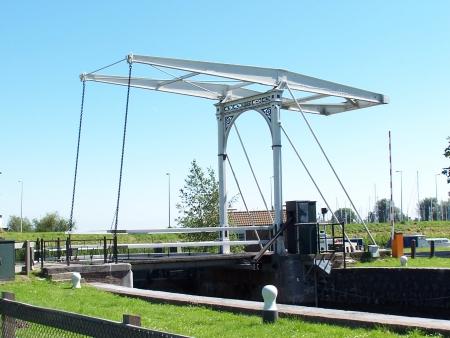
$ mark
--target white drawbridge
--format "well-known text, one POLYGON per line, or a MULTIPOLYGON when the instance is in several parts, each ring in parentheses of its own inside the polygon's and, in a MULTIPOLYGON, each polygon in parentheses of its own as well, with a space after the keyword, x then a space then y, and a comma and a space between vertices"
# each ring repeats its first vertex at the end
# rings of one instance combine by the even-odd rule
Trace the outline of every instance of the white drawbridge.
MULTIPOLYGON (((282 224, 282 193, 281 136, 282 130, 279 111, 283 109, 326 116, 347 111, 388 103, 388 98, 384 95, 295 73, 287 70, 197 61, 129 54, 126 59, 130 65, 130 76, 120 76, 102 75, 95 72, 80 75, 82 81, 93 81, 205 98, 215 101, 216 113, 218 125, 218 163, 220 206, 220 227, 222 227, 222 246, 224 254, 229 252, 229 244, 227 206, 226 173, 227 141, 230 130, 239 115, 248 110, 254 110, 260 113, 267 123, 271 131, 273 156, 273 175, 274 227, 277 232, 282 224), (163 80, 157 79, 131 77, 131 65, 134 63, 144 64, 157 69, 171 78, 163 80), (218 81, 195 80, 206 76, 210 77, 218 81), (231 84, 224 83, 224 79, 237 80, 231 84), (177 71, 177 76, 170 73, 172 69, 177 71), (255 87, 264 88, 266 90, 255 90, 255 87), (285 93, 290 95, 286 98, 285 93), (178 75, 181 70, 182 75, 178 75)), ((282 235, 276 241, 276 252, 284 253, 284 241, 282 235)))

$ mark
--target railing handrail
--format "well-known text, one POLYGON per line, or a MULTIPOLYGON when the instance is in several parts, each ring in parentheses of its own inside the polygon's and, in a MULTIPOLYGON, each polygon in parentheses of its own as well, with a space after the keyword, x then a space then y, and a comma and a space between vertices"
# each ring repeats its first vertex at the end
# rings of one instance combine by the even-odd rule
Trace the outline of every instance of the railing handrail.
MULTIPOLYGON (((124 243, 116 245, 118 248, 133 249, 151 249, 173 247, 205 247, 222 246, 224 241, 218 240, 216 241, 208 241, 186 242, 173 242, 151 243, 132 243, 128 244, 124 243)), ((235 241, 227 241, 226 243, 231 246, 248 245, 253 245, 266 244, 269 240, 260 240, 262 241, 254 240, 237 240, 235 241)), ((91 250, 99 250, 103 249, 103 246, 87 245, 72 245, 70 249, 91 250)), ((57 251, 56 247, 47 247, 45 251, 57 251)), ((63 252, 65 251, 65 247, 58 248, 63 252)))
MULTIPOLYGON (((259 226, 223 226, 201 227, 190 228, 186 227, 169 228, 149 229, 141 229, 117 230, 117 235, 126 234, 156 234, 187 233, 219 232, 224 231, 228 231, 233 233, 242 231, 265 230, 270 231, 275 227, 272 225, 263 225, 259 226)), ((96 234, 100 235, 113 234, 115 230, 107 230, 109 231, 89 232, 78 232, 74 231, 70 232, 66 232, 66 234, 94 235, 96 234)))

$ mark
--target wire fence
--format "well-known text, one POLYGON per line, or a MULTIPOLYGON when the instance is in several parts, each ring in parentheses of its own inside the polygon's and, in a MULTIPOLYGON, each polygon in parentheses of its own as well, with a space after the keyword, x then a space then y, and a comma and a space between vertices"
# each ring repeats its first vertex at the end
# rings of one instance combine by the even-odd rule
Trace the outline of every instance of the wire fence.
POLYGON ((19 337, 97 337, 101 338, 122 337, 138 338, 149 337, 167 338, 186 337, 181 335, 152 330, 140 327, 140 317, 129 315, 123 315, 123 322, 117 322, 63 311, 44 308, 31 305, 15 301, 13 293, 3 292, 0 301, 1 327, 2 337, 6 338, 19 337))

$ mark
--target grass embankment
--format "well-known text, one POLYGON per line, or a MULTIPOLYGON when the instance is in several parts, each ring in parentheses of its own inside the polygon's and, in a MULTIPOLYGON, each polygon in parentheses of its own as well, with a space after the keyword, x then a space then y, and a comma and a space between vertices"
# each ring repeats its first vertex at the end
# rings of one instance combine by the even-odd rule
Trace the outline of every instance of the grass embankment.
MULTIPOLYGON (((164 242, 174 242, 181 239, 178 234, 155 234, 157 235, 149 234, 118 234, 118 243, 141 243, 164 242)), ((8 240, 23 241, 28 240, 35 241, 37 238, 47 240, 57 240, 59 237, 62 242, 69 236, 63 232, 26 232, 22 233, 18 232, 0 232, 0 237, 8 240)), ((71 234, 71 240, 81 240, 97 242, 105 236, 109 239, 113 239, 113 234, 108 234, 104 235, 98 234, 71 234)))
POLYGON ((450 268, 450 258, 444 258, 436 257, 430 258, 420 257, 413 259, 409 258, 406 267, 401 267, 400 262, 398 258, 386 257, 388 258, 378 258, 378 259, 366 262, 358 262, 353 266, 360 267, 396 267, 401 268, 419 267, 430 268, 450 268))
MULTIPOLYGON (((450 238, 450 221, 426 221, 422 222, 407 222, 395 224, 395 230, 408 234, 420 233, 430 237, 446 237, 450 238)), ((182 240, 181 234, 159 234, 155 235, 145 234, 119 234, 118 239, 119 243, 140 243, 163 242, 168 242, 182 240)), ((36 240, 36 238, 43 238, 46 240, 55 240, 59 237, 62 240, 67 238, 67 234, 60 232, 46 232, 42 233, 32 232, 25 233, 15 232, 1 232, 0 237, 17 241, 32 240, 36 240)), ((368 223, 367 225, 371 233, 379 245, 385 246, 390 237, 391 228, 389 223, 368 223)), ((350 237, 360 237, 364 238, 366 244, 370 243, 368 236, 362 224, 353 223, 345 226, 346 231, 350 237)), ((74 234, 70 237, 75 240, 92 240, 96 241, 104 237, 103 235, 87 234, 74 234)), ((112 238, 112 234, 108 234, 106 238, 112 238)))
POLYGON ((35 305, 62 310, 118 321, 122 321, 122 314, 132 314, 141 316, 142 326, 158 330, 198 337, 381 337, 420 337, 425 336, 416 330, 403 335, 396 334, 383 328, 373 329, 358 329, 324 324, 310 323, 295 319, 282 318, 274 324, 263 325, 260 317, 256 316, 242 315, 211 310, 203 307, 193 306, 182 306, 155 304, 138 299, 123 297, 100 291, 86 285, 79 289, 71 289, 68 283, 56 283, 33 278, 29 279, 21 277, 18 281, 0 284, 0 291, 15 292, 17 300, 35 305))
MULTIPOLYGON (((405 234, 416 234, 418 233, 426 235, 428 237, 445 237, 450 238, 450 221, 425 221, 423 222, 413 222, 395 223, 395 231, 402 232, 405 234)), ((391 225, 388 223, 368 223, 367 226, 378 245, 385 246, 390 237, 391 229, 391 225)), ((347 234, 351 237, 360 237, 364 238, 366 244, 370 244, 367 234, 362 224, 358 224, 346 224, 345 227, 347 234)))

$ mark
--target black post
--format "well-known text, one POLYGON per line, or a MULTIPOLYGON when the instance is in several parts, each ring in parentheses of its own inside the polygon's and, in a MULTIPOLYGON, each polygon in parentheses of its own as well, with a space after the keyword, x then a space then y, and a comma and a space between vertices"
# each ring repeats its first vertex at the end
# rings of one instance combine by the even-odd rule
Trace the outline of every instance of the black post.
POLYGON ((117 239, 117 234, 115 231, 113 239, 113 253, 114 261, 117 265, 118 261, 118 256, 117 239))
POLYGON ((25 243, 26 243, 25 264, 25 272, 27 276, 29 276, 31 269, 31 262, 30 245, 30 241, 27 240, 25 243))
POLYGON ((141 327, 141 317, 139 316, 124 314, 123 315, 123 324, 137 326, 141 327))
POLYGON ((107 263, 107 241, 106 236, 104 236, 103 241, 103 247, 104 259, 104 263, 107 263))
POLYGON ((37 257, 36 255, 36 260, 39 261, 40 259, 40 240, 38 237, 36 240, 36 248, 35 246, 36 253, 37 257))
POLYGON ((57 241, 57 256, 58 262, 61 258, 61 246, 60 239, 58 236, 57 241))
POLYGON ((70 240, 68 237, 66 240, 66 265, 69 266, 70 266, 70 240))
POLYGON ((435 255, 435 242, 433 239, 430 243, 430 258, 433 258, 435 255))
POLYGON ((317 221, 316 226, 316 233, 317 243, 316 241, 317 245, 316 252, 321 253, 320 242, 320 225, 317 221))
POLYGON ((346 267, 346 256, 345 239, 345 224, 346 223, 342 222, 343 238, 342 236, 343 240, 343 256, 344 270, 346 267))
POLYGON ((41 270, 43 269, 44 265, 44 253, 43 255, 44 249, 44 240, 42 237, 40 240, 40 252, 41 266, 41 270))
POLYGON ((413 239, 411 242, 411 258, 414 259, 415 259, 416 253, 416 240, 413 239))
POLYGON ((335 251, 336 251, 335 242, 335 226, 336 225, 332 224, 332 250, 335 251))
MULTIPOLYGON (((16 320, 12 317, 7 316, 2 314, 1 316, 2 328, 2 337, 16 337, 16 320)), ((15 299, 15 294, 10 292, 2 292, 2 299, 14 301, 15 299)))

